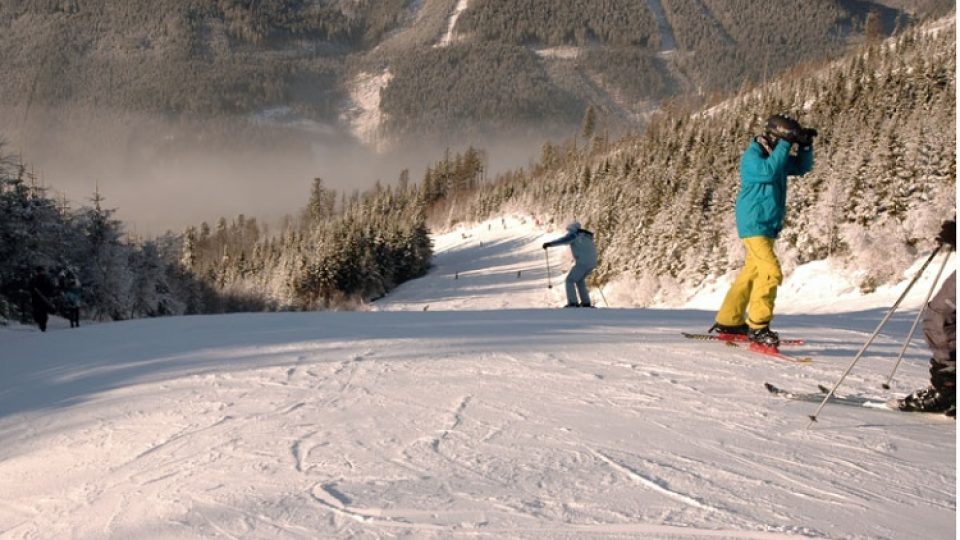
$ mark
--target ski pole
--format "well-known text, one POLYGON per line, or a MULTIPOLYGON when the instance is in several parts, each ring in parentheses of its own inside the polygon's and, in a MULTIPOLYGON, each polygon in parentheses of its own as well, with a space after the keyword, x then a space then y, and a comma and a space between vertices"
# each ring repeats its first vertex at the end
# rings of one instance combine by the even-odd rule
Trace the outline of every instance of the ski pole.
POLYGON ((609 308, 610 307, 608 302, 603 292, 602 287, 598 287, 598 290, 607 308, 609 308))
POLYGON ((593 284, 599 293, 603 301, 607 308, 611 307, 610 306, 606 298, 601 285, 597 283, 597 279, 591 274, 588 279, 593 282, 593 284))
POLYGON ((880 322, 876 329, 867 341, 859 351, 841 376, 824 398, 812 415, 809 416, 811 423, 807 425, 808 429, 812 423, 816 422, 819 414, 827 402, 833 395, 844 379, 847 377, 866 350, 872 343, 886 323, 896 310, 899 305, 909 292, 927 267, 933 259, 940 251, 943 246, 941 243, 931 254, 921 267, 903 292, 880 322))
POLYGON ((886 381, 881 386, 889 391, 891 382, 913 337, 916 330, 928 304, 946 267, 949 260, 949 250, 934 280, 914 321, 907 338, 898 356, 892 371, 886 381))
POLYGON ((549 257, 548 252, 546 249, 544 250, 546 262, 546 266, 548 282, 548 289, 552 289, 552 285, 551 281, 550 272, 549 257))

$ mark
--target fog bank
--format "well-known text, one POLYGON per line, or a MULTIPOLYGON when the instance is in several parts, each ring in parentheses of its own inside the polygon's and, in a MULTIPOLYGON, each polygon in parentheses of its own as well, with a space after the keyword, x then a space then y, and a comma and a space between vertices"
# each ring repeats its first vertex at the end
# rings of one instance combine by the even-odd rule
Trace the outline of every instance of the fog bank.
POLYGON ((378 153, 337 128, 312 122, 281 124, 247 118, 218 120, 164 119, 157 116, 107 112, 32 110, 28 119, 18 118, 18 111, 0 111, 0 118, 20 120, 0 125, 0 136, 6 141, 4 152, 21 157, 42 184, 67 197, 73 207, 88 205, 95 189, 105 198, 105 206, 117 209, 116 216, 127 224, 128 232, 150 236, 169 230, 179 232, 187 226, 243 214, 273 224, 286 215, 295 215, 305 204, 313 177, 323 177, 326 187, 343 192, 368 189, 378 181, 385 185, 394 184, 403 169, 409 169, 411 181, 420 182, 426 167, 443 157, 447 147, 453 154, 471 144, 487 153, 489 175, 526 165, 538 156, 544 139, 563 139, 571 133, 533 129, 525 133, 467 140, 452 138, 440 141, 405 140, 402 147, 378 153))

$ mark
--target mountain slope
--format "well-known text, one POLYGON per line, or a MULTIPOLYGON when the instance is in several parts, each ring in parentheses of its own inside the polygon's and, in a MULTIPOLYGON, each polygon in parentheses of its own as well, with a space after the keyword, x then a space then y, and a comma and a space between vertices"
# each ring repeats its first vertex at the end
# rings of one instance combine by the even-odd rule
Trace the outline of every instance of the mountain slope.
POLYGON ((831 57, 857 36, 870 9, 879 13, 883 34, 893 31, 895 22, 946 10, 939 3, 915 0, 892 9, 876 2, 832 0, 811 5, 799 3, 759 12, 747 0, 690 2, 636 0, 614 3, 573 2, 474 0, 315 1, 271 0, 262 2, 175 0, 126 2, 17 0, 0 5, 0 22, 9 30, 0 37, 0 65, 9 75, 0 82, 4 111, 30 126, 49 107, 114 113, 171 115, 181 118, 242 117, 276 107, 288 107, 305 120, 334 125, 360 72, 378 74, 413 55, 417 65, 395 80, 394 100, 383 103, 383 112, 397 121, 383 127, 393 141, 413 132, 422 136, 523 127, 510 109, 495 109, 518 90, 508 82, 525 71, 512 68, 503 81, 487 81, 480 97, 450 86, 465 77, 480 81, 499 70, 500 55, 483 54, 492 47, 506 47, 509 58, 545 48, 569 45, 582 50, 576 58, 541 58, 550 73, 574 72, 530 91, 528 98, 537 115, 522 121, 552 121, 576 125, 587 105, 595 105, 610 123, 633 123, 618 110, 604 106, 607 100, 575 91, 582 78, 605 81, 602 92, 626 96, 622 102, 659 101, 682 92, 730 91, 747 79, 759 80, 800 63, 831 57), (424 83, 453 104, 437 118, 422 92, 408 86, 428 75, 424 83), (421 73, 439 60, 456 65, 458 53, 464 49, 479 57, 468 69, 421 73), (666 47, 677 52, 662 65, 651 59, 666 47), (478 100, 495 110, 463 111, 478 100), (569 100, 553 103, 571 89, 569 100))
MULTIPOLYGON (((701 328, 712 313, 680 310, 619 310, 501 309, 482 311, 434 311, 444 298, 417 298, 411 293, 401 301, 415 312, 290 313, 168 318, 89 326, 47 333, 0 333, 0 477, 0 533, 5 537, 143 538, 270 537, 568 538, 572 537, 741 538, 954 538, 956 511, 955 421, 828 404, 814 427, 806 429, 814 404, 771 397, 762 387, 764 380, 802 392, 835 380, 883 313, 880 309, 813 316, 783 316, 776 319, 787 334, 808 339, 814 364, 799 367, 724 347, 682 340, 677 332, 701 328), (426 313, 417 307, 435 301, 426 313)), ((437 243, 450 262, 478 262, 462 280, 506 282, 512 269, 532 263, 522 247, 533 231, 509 219, 497 242, 475 241, 496 227, 460 230, 476 242, 454 246, 456 236, 437 243)), ((876 398, 914 313, 902 312, 843 384, 842 392, 876 398)), ((536 300, 543 275, 506 287, 476 289, 477 305, 500 306, 519 294, 536 300)), ((918 344, 910 349, 894 385, 898 393, 926 384, 926 351, 918 344)), ((441 259, 433 283, 450 279, 441 259)))

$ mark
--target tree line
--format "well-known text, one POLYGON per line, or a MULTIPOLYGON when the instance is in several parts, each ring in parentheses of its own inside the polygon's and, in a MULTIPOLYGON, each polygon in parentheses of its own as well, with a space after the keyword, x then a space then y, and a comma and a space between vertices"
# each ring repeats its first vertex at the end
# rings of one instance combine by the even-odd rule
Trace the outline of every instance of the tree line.
POLYGON ((188 228, 182 237, 180 259, 181 267, 215 290, 245 297, 257 294, 272 309, 329 309, 356 308, 381 297, 401 283, 424 275, 430 267, 432 252, 428 223, 431 216, 447 211, 451 202, 477 189, 483 182, 487 160, 483 152, 471 147, 455 154, 448 151, 444 157, 426 170, 420 182, 411 182, 409 171, 402 171, 395 185, 384 187, 379 184, 366 192, 340 193, 325 186, 323 179, 314 178, 304 207, 296 217, 291 217, 277 234, 270 234, 252 218, 239 216, 231 222, 221 217, 214 228, 206 224, 188 228))
MULTIPOLYGON (((221 299, 209 288, 175 264, 178 243, 176 237, 166 236, 147 241, 133 241, 125 238, 122 223, 113 218, 113 210, 104 207, 102 197, 96 192, 88 205, 73 209, 66 200, 51 197, 20 162, 6 158, 0 161, 0 318, 25 321, 30 311, 30 280, 36 268, 44 268, 58 283, 68 276, 79 278, 82 288, 82 301, 86 318, 105 320, 121 320, 129 318, 215 311, 221 299), (205 304, 189 305, 184 302, 189 290, 207 294, 205 304)), ((53 299, 62 308, 62 298, 53 299)))
POLYGON ((51 197, 20 162, 8 158, 0 161, 0 319, 27 321, 30 311, 30 280, 37 266, 43 268, 57 280, 67 275, 80 279, 84 318, 118 321, 138 317, 241 311, 353 308, 380 297, 406 280, 424 275, 430 266, 432 247, 426 222, 430 209, 460 193, 476 190, 484 175, 485 155, 471 147, 464 152, 448 156, 427 170, 422 182, 412 184, 408 171, 402 172, 397 185, 348 194, 326 188, 321 178, 315 179, 299 215, 288 218, 283 228, 274 235, 254 218, 241 215, 230 221, 221 217, 212 228, 206 222, 178 234, 169 233, 153 240, 131 239, 97 192, 89 205, 73 209, 66 200, 51 197))

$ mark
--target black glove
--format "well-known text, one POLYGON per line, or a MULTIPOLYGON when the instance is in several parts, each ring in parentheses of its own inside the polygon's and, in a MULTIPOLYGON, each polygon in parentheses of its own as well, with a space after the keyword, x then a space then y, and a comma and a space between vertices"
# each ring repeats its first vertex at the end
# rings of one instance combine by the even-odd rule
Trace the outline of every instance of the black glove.
POLYGON ((757 142, 764 148, 764 153, 765 157, 768 153, 772 153, 776 148, 780 139, 774 135, 770 134, 763 134, 756 138, 757 142))
POLYGON ((547 247, 550 247, 550 243, 548 242, 542 244, 542 248, 545 250, 549 248, 547 247))
POLYGON ((811 146, 815 137, 818 136, 818 131, 813 128, 802 128, 796 138, 795 142, 802 147, 807 147, 811 146))
POLYGON ((956 224, 955 220, 947 220, 942 223, 941 229, 937 237, 937 241, 948 246, 952 249, 956 249, 956 224))

